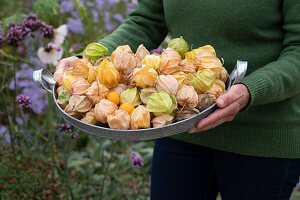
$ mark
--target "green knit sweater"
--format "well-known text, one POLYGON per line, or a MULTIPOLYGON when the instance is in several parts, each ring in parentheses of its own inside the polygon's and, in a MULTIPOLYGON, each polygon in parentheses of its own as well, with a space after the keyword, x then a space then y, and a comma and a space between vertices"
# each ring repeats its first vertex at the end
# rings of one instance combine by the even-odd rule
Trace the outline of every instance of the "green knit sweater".
POLYGON ((268 0, 255 1, 249 0, 150 0, 140 0, 135 10, 131 12, 123 24, 111 34, 99 41, 112 52, 117 46, 129 44, 134 51, 142 43, 149 49, 157 48, 169 31, 173 37, 183 36, 186 41, 195 48, 208 44, 214 47, 219 58, 224 58, 225 62, 224 66, 230 74, 237 60, 243 60, 248 61, 248 69, 247 74, 242 83, 246 85, 250 93, 250 101, 245 110, 237 114, 234 120, 223 124, 211 130, 192 134, 183 133, 173 136, 172 138, 217 149, 240 154, 267 157, 300 158, 300 0, 284 0, 280 1, 268 0))

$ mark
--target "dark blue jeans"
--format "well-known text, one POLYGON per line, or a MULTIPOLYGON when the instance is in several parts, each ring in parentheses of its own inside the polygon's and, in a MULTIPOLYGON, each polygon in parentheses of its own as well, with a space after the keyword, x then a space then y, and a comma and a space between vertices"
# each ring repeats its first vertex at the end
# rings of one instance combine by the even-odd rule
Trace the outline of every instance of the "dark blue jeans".
POLYGON ((151 200, 215 200, 219 191, 223 200, 288 200, 291 194, 293 189, 299 180, 300 172, 300 159, 291 159, 269 158, 247 156, 230 153, 182 142, 168 138, 156 139, 152 164, 151 181, 151 200))

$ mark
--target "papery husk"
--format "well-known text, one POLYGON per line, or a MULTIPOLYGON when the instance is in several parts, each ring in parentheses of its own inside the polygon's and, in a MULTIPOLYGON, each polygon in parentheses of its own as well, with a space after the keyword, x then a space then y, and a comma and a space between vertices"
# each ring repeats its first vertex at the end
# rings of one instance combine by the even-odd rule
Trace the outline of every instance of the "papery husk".
POLYGON ((197 54, 198 54, 205 51, 209 51, 211 52, 207 55, 212 55, 216 56, 216 53, 214 48, 210 45, 206 45, 201 47, 200 47, 196 49, 192 49, 194 50, 188 52, 185 54, 185 58, 188 59, 194 60, 197 54))
POLYGON ((181 71, 179 72, 177 72, 171 75, 177 80, 178 84, 178 89, 182 89, 180 88, 185 84, 185 80, 188 78, 188 74, 185 73, 181 71))
POLYGON ((78 112, 73 111, 73 105, 72 105, 69 103, 64 109, 65 112, 71 116, 77 119, 79 119, 83 116, 78 112))
POLYGON ((89 72, 88 75, 87 82, 91 84, 92 82, 96 80, 97 73, 96 69, 100 66, 98 65, 94 66, 90 63, 88 63, 89 72))
POLYGON ((174 116, 166 114, 163 114, 154 118, 153 119, 151 122, 152 122, 153 128, 156 128, 161 127, 166 125, 171 124, 174 118, 174 116))
POLYGON ((78 77, 73 76, 71 71, 65 71, 63 75, 63 83, 64 87, 68 90, 70 90, 70 85, 77 80, 78 77))
POLYGON ((155 88, 146 88, 142 89, 140 93, 140 97, 143 103, 146 105, 148 100, 152 94, 158 92, 155 88))
POLYGON ((105 46, 99 43, 92 43, 88 45, 87 45, 84 51, 84 57, 90 59, 94 62, 96 62, 99 58, 103 58, 107 56, 108 50, 105 46))
POLYGON ((198 70, 209 69, 213 71, 217 74, 218 73, 222 70, 222 64, 220 60, 217 57, 213 56, 198 57, 198 54, 195 58, 195 61, 199 67, 198 70))
POLYGON ((65 70, 63 68, 59 68, 61 69, 56 70, 53 76, 54 77, 54 81, 56 81, 60 87, 63 83, 63 75, 65 70))
POLYGON ((88 112, 92 107, 93 104, 92 103, 87 96, 77 95, 72 95, 69 100, 69 102, 68 106, 70 106, 70 109, 75 112, 84 113, 88 112))
POLYGON ((214 102, 216 102, 216 99, 220 96, 225 93, 225 84, 224 82, 217 79, 216 79, 211 88, 204 93, 206 93, 210 95, 214 102))
POLYGON ((107 118, 108 116, 113 114, 118 108, 118 106, 114 103, 106 99, 102 99, 99 103, 95 105, 95 110, 94 115, 95 113, 95 117, 99 122, 103 123, 107 123, 107 118))
POLYGON ((209 94, 199 94, 198 97, 198 103, 196 107, 200 112, 201 112, 206 109, 208 108, 214 104, 214 101, 209 94))
POLYGON ((200 111, 198 109, 194 108, 186 108, 188 107, 181 109, 179 108, 176 114, 175 119, 176 121, 180 121, 186 119, 187 119, 196 115, 200 113, 200 111))
POLYGON ((142 61, 142 66, 146 66, 144 65, 152 67, 154 70, 158 71, 161 66, 161 57, 159 55, 155 55, 154 54, 150 55, 147 55, 142 61))
POLYGON ((71 97, 71 95, 70 91, 66 90, 66 89, 63 85, 59 87, 58 86, 57 93, 57 97, 58 95, 57 102, 63 110, 67 105, 68 105, 70 97, 71 97))
POLYGON ((179 65, 181 69, 184 73, 194 73, 198 70, 198 66, 197 66, 196 62, 190 59, 185 59, 181 61, 180 60, 179 65))
POLYGON ((89 63, 88 59, 80 59, 76 60, 73 64, 73 72, 72 74, 77 77, 81 77, 85 79, 87 79, 89 74, 89 68, 88 63, 89 63))
POLYGON ((201 52, 200 50, 194 58, 194 60, 196 56, 198 59, 202 57, 216 57, 216 55, 210 51, 208 50, 202 50, 201 52))
POLYGON ((126 111, 122 110, 116 110, 114 113, 114 114, 108 116, 107 119, 108 124, 110 128, 115 129, 128 130, 130 127, 130 120, 131 120, 130 116, 126 111))
POLYGON ((199 94, 203 93, 209 89, 212 85, 215 79, 215 74, 212 70, 208 69, 203 69, 205 70, 201 70, 196 73, 190 73, 189 76, 188 81, 187 79, 186 83, 194 87, 195 91, 199 94))
POLYGON ((150 52, 145 48, 143 44, 139 45, 139 46, 135 54, 137 58, 141 61, 148 55, 150 55, 150 52))
POLYGON ((155 82, 157 78, 158 74, 151 66, 145 66, 141 68, 136 68, 133 72, 133 79, 137 86, 142 88, 153 87, 155 86, 155 82))
POLYGON ((180 38, 176 38, 172 39, 169 43, 168 41, 168 47, 173 49, 177 51, 181 56, 183 59, 185 55, 185 53, 189 51, 189 46, 185 40, 184 40, 182 36, 180 38))
POLYGON ((227 70, 223 67, 222 68, 217 74, 216 72, 216 79, 218 79, 225 83, 226 83, 226 82, 228 79, 228 74, 227 70))
POLYGON ((156 86, 157 91, 164 91, 171 95, 173 95, 175 96, 178 90, 178 83, 176 79, 171 75, 159 75, 157 78, 155 86, 156 86))
POLYGON ((149 128, 150 128, 150 120, 151 118, 149 110, 144 106, 140 105, 138 107, 133 110, 130 116, 131 118, 130 122, 131 124, 131 129, 149 128))
POLYGON ((176 97, 178 104, 184 107, 191 108, 195 108, 198 103, 198 97, 197 93, 192 86, 183 85, 183 86, 177 93, 176 97))
POLYGON ((122 92, 123 91, 129 88, 129 86, 124 84, 118 84, 118 86, 114 88, 110 89, 110 93, 112 91, 116 91, 119 95, 120 96, 122 92))
POLYGON ((135 69, 137 64, 135 59, 132 54, 124 52, 121 52, 116 55, 116 56, 113 63, 115 68, 119 71, 120 75, 120 83, 128 85, 132 84, 132 73, 134 69, 135 69))
POLYGON ((89 88, 89 83, 86 81, 87 80, 81 77, 80 77, 70 85, 70 91, 72 95, 82 95, 86 94, 89 88))
POLYGON ((177 103, 176 99, 173 95, 169 95, 169 94, 163 91, 157 93, 153 93, 150 97, 147 102, 147 108, 151 113, 152 111, 154 115, 157 116, 164 114, 168 114, 173 115, 175 112, 177 108, 177 103))
POLYGON ((121 91, 120 100, 120 104, 122 104, 126 102, 130 103, 135 107, 141 104, 142 102, 140 98, 140 94, 136 87, 134 88, 127 89, 122 92, 121 91))
POLYGON ((129 45, 125 45, 123 46, 118 46, 115 51, 112 52, 111 57, 111 61, 114 62, 114 60, 117 54, 121 52, 126 52, 132 54, 133 54, 133 53, 129 45))
POLYGON ((133 55, 134 58, 136 62, 136 68, 141 68, 142 66, 142 60, 138 59, 136 55, 133 55))
POLYGON ((86 94, 87 95, 89 99, 93 104, 94 105, 98 103, 103 99, 105 99, 108 93, 109 93, 109 89, 107 87, 100 83, 96 81, 95 80, 89 88, 86 94))
POLYGON ((179 65, 181 58, 180 54, 176 51, 170 48, 167 48, 167 49, 163 51, 161 58, 161 62, 162 62, 160 69, 160 73, 163 74, 168 75, 168 74, 170 75, 176 72, 181 71, 181 67, 179 65))
POLYGON ((94 108, 93 108, 88 112, 87 112, 81 120, 81 121, 89 124, 96 125, 98 121, 95 117, 94 110, 94 108))
POLYGON ((103 60, 99 66, 99 67, 96 68, 98 80, 109 89, 116 87, 117 87, 120 80, 120 75, 118 71, 114 66, 113 63, 105 59, 106 60, 103 60))

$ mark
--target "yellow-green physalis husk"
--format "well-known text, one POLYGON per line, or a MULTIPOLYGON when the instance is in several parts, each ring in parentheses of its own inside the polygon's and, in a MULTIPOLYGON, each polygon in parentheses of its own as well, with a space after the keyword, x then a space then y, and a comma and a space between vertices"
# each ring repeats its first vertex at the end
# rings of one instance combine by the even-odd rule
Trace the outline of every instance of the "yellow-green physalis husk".
POLYGON ((108 50, 106 47, 98 43, 92 43, 88 45, 87 45, 84 51, 85 57, 90 59, 95 62, 100 58, 105 58, 107 56, 108 50))
POLYGON ((122 104, 126 102, 128 102, 132 104, 132 105, 136 107, 137 106, 141 104, 142 102, 140 98, 140 94, 137 88, 135 87, 136 88, 132 88, 122 91, 120 97, 120 103, 122 104))
POLYGON ((215 74, 212 70, 208 69, 203 69, 205 70, 201 70, 196 73, 191 73, 190 76, 190 85, 194 87, 194 88, 198 95, 199 94, 203 93, 206 91, 211 88, 212 85, 215 80, 215 74))
POLYGON ((184 58, 185 54, 185 53, 189 51, 189 46, 185 40, 184 40, 182 36, 180 38, 176 38, 171 40, 168 44, 168 47, 173 49, 177 51, 181 56, 182 60, 184 58))
POLYGON ((154 113, 155 116, 159 116, 163 114, 167 114, 172 115, 174 114, 177 108, 177 103, 176 99, 173 95, 169 95, 167 92, 161 91, 162 92, 153 93, 150 97, 147 102, 147 106, 146 106, 149 111, 154 113))

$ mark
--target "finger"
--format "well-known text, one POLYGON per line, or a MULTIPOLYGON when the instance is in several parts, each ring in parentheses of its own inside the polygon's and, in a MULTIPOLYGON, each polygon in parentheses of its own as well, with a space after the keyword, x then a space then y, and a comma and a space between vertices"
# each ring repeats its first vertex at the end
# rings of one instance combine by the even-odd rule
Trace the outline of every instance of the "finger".
POLYGON ((203 119, 198 123, 197 128, 203 128, 210 125, 215 123, 215 122, 220 120, 223 118, 225 118, 230 115, 234 115, 235 117, 236 113, 238 113, 240 109, 240 105, 236 102, 233 103, 226 107, 221 109, 217 109, 216 111, 211 114, 206 118, 203 119))
POLYGON ((65 58, 59 61, 59 62, 56 68, 56 71, 60 70, 64 70, 72 66, 74 62, 78 59, 79 59, 78 57, 74 56, 66 58, 65 58))
POLYGON ((237 84, 239 85, 235 85, 230 88, 227 93, 224 94, 217 98, 217 99, 216 103, 219 108, 223 108, 227 106, 241 98, 243 95, 241 88, 241 87, 245 86, 241 84, 237 84))
POLYGON ((222 118, 222 119, 215 122, 209 125, 202 128, 197 128, 197 131, 200 132, 215 128, 216 127, 226 122, 231 121, 234 119, 235 115, 229 115, 224 118, 222 118))

